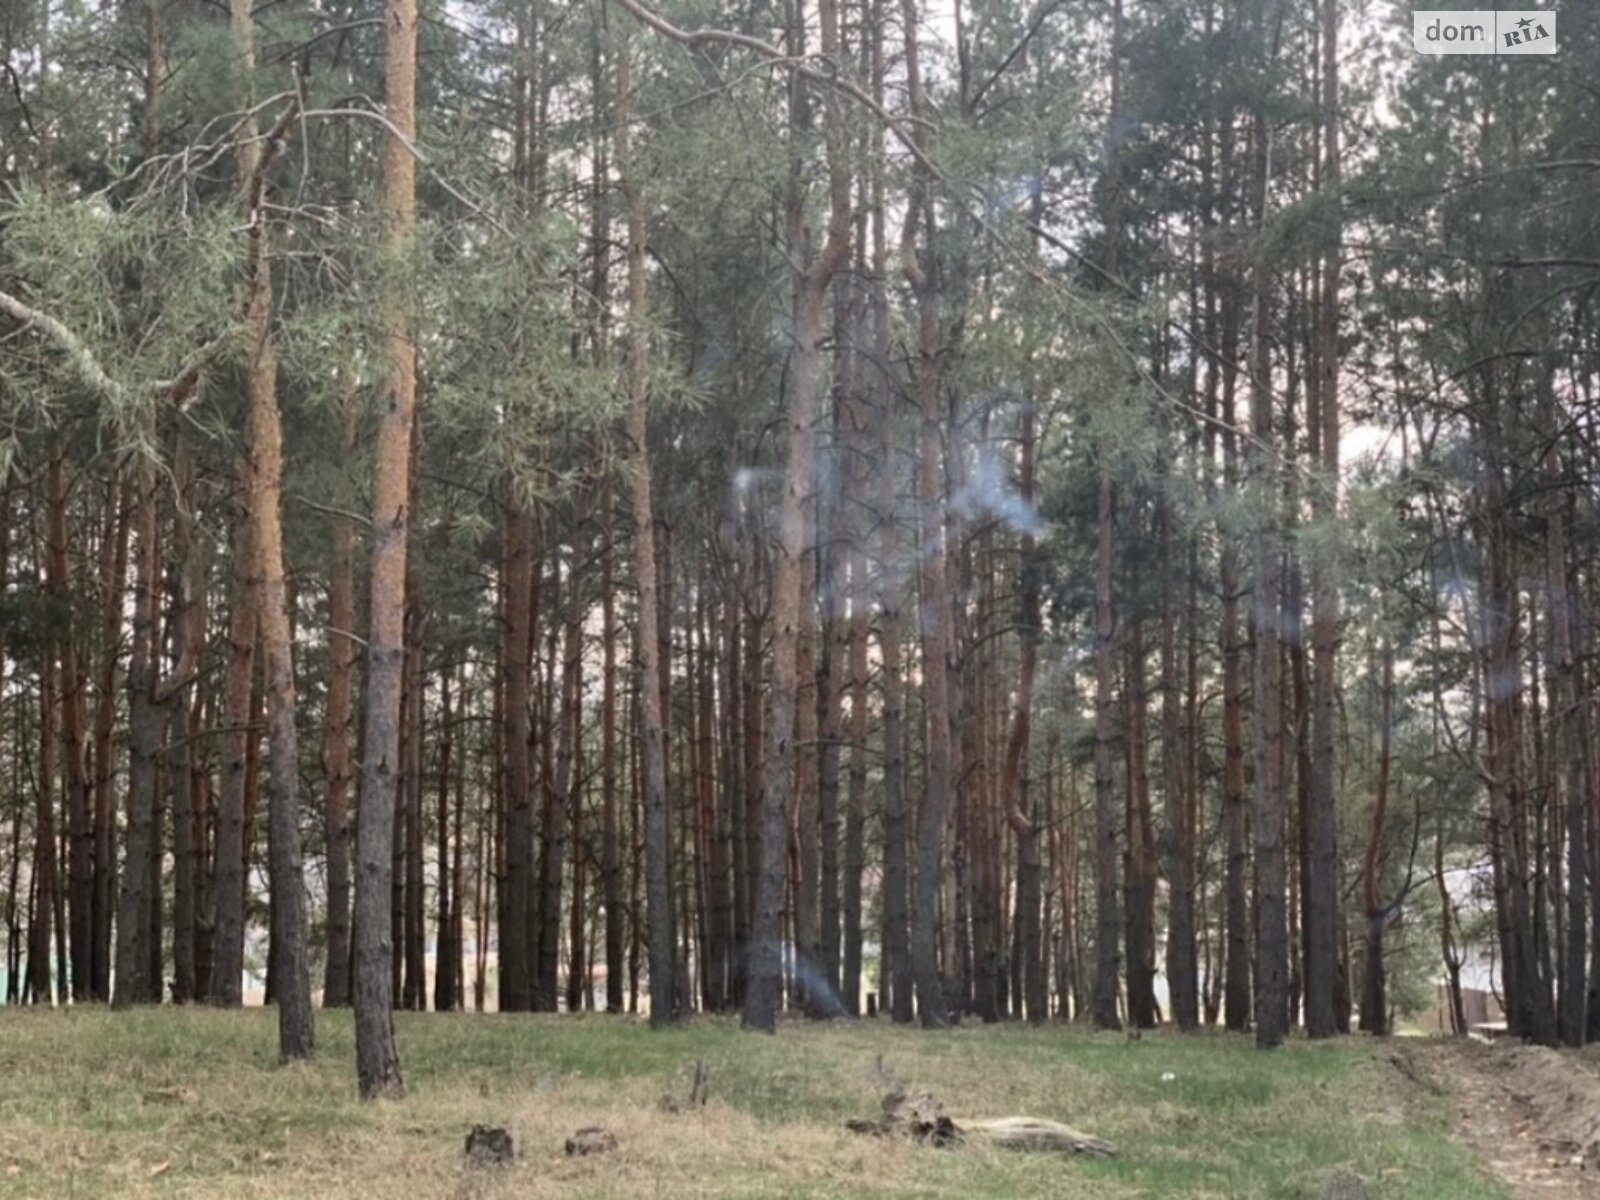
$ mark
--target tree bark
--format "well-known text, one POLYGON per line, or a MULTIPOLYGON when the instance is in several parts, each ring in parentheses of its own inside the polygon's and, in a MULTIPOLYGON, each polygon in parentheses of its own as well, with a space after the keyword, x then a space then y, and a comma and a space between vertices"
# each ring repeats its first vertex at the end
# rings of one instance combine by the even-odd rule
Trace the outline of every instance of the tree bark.
MULTIPOLYGON (((348 1007, 351 1002, 350 959, 350 894, 351 878, 349 792, 352 776, 351 754, 353 681, 359 647, 355 632, 354 519, 342 514, 332 518, 333 558, 329 588, 327 640, 329 667, 322 747, 324 786, 324 822, 327 847, 327 956, 323 1002, 325 1007, 348 1007)), ((355 452, 356 391, 349 367, 341 366, 338 381, 341 444, 346 460, 355 452)), ((343 489, 348 507, 352 489, 343 489)))
POLYGON ((94 764, 94 868, 90 994, 93 1001, 108 1002, 111 997, 112 926, 116 895, 115 796, 114 730, 116 707, 116 680, 123 617, 132 510, 131 489, 118 471, 108 485, 106 518, 99 567, 102 612, 99 648, 96 707, 93 730, 94 764))
POLYGON ((618 636, 614 594, 614 544, 608 531, 602 549, 602 697, 601 701, 602 881, 605 912, 606 1012, 622 1012, 625 971, 624 943, 625 923, 622 859, 622 833, 619 797, 617 726, 616 645, 618 636))
POLYGON ((251 523, 240 519, 234 538, 234 583, 228 633, 229 659, 224 685, 224 722, 226 730, 214 857, 213 976, 210 989, 211 1002, 226 1008, 242 1005, 246 876, 247 793, 251 748, 259 736, 253 725, 252 697, 257 635, 257 604, 255 596, 251 523))
MULTIPOLYGON (((1544 467, 1551 488, 1547 501, 1547 599, 1554 656, 1550 671, 1552 751, 1558 799, 1551 806, 1560 810, 1565 823, 1565 933, 1558 1025, 1563 1044, 1581 1047, 1586 1039, 1586 950, 1588 829, 1584 769, 1584 745, 1579 722, 1580 698, 1573 630, 1576 623, 1568 579, 1568 510, 1571 492, 1564 486, 1554 399, 1548 381, 1545 386, 1547 448, 1544 467)), ((1563 847, 1553 845, 1552 853, 1559 863, 1563 847)))
MULTIPOLYGON (((883 943, 880 989, 888 993, 882 1007, 900 1024, 913 1020, 912 964, 909 941, 909 904, 908 821, 905 787, 904 708, 901 627, 902 568, 899 539, 894 386, 888 368, 891 352, 891 314, 888 296, 889 259, 881 131, 870 179, 872 240, 871 293, 874 393, 879 425, 879 460, 876 467, 879 566, 876 577, 875 597, 879 611, 877 631, 881 669, 884 870, 881 896, 883 943)), ((885 89, 885 0, 872 0, 872 84, 875 101, 882 105, 885 89)))
MULTIPOLYGON (((1337 832, 1335 784, 1335 736, 1339 602, 1336 573, 1321 561, 1312 570, 1313 711, 1312 786, 1308 818, 1309 849, 1305 895, 1306 964, 1305 983, 1307 1033, 1314 1038, 1332 1036, 1339 1030, 1336 1009, 1337 973, 1337 832)), ((1323 254, 1315 323, 1317 377, 1307 388, 1320 429, 1320 476, 1313 478, 1314 511, 1320 521, 1331 523, 1337 514, 1340 422, 1338 349, 1340 250, 1336 244, 1323 254)), ((1341 185, 1339 137, 1338 0, 1321 0, 1321 101, 1319 122, 1322 141, 1321 190, 1337 195, 1341 185)))
MULTIPOLYGON (((786 237, 791 264, 794 336, 786 425, 786 458, 778 521, 778 556, 772 582, 772 663, 766 716, 763 807, 760 817, 760 847, 743 1024, 749 1030, 774 1033, 780 989, 784 861, 793 777, 798 755, 809 750, 793 744, 800 686, 798 653, 802 622, 811 623, 810 603, 802 589, 802 562, 807 546, 807 510, 815 485, 815 425, 818 417, 823 305, 832 278, 849 253, 851 191, 839 98, 831 93, 824 96, 830 205, 826 242, 814 257, 808 253, 810 238, 796 166, 791 171, 786 237)), ((820 0, 821 54, 835 57, 839 51, 839 16, 836 0, 820 0)), ((792 96, 791 124, 800 130, 808 126, 809 91, 797 79, 792 96)))
MULTIPOLYGON (((85 705, 77 651, 70 628, 55 640, 54 650, 59 672, 58 696, 61 709, 61 777, 65 795, 69 834, 68 873, 68 907, 70 926, 70 993, 75 1002, 86 1002, 91 996, 92 909, 93 903, 93 832, 89 808, 89 790, 85 767, 83 734, 85 705)), ((47 472, 48 552, 46 567, 48 593, 63 612, 71 602, 72 586, 68 554, 63 442, 59 438, 53 446, 47 472)))
MULTIPOLYGON (((918 815, 911 954, 918 1015, 924 1027, 943 1027, 950 1019, 939 961, 939 910, 942 841, 954 780, 949 674, 951 650, 949 581, 941 438, 940 286, 930 183, 926 167, 919 162, 913 173, 902 236, 903 267, 916 299, 917 341, 912 383, 920 416, 916 472, 919 537, 919 609, 921 634, 926 760, 924 791, 918 815), (919 229, 924 247, 918 254, 919 229)), ((911 116, 918 124, 913 139, 924 158, 926 104, 920 72, 917 0, 902 0, 905 66, 911 116)), ((958 919, 952 910, 946 921, 958 919)))
MULTIPOLYGON (((1199 1004, 1195 936, 1194 898, 1190 867, 1192 852, 1189 780, 1184 759, 1190 746, 1181 708, 1174 587, 1169 573, 1163 573, 1160 666, 1162 684, 1161 747, 1165 820, 1163 837, 1169 893, 1166 968, 1172 1018, 1181 1030, 1192 1031, 1199 1026, 1199 1004)), ((1163 498, 1158 515, 1161 545, 1168 550, 1164 561, 1173 563, 1170 503, 1163 498)))
MULTIPOLYGON (((1250 465, 1256 528, 1252 628, 1255 643, 1252 664, 1255 779, 1254 825, 1257 904, 1257 936, 1255 994, 1256 1043, 1266 1049, 1280 1044, 1288 1029, 1288 962, 1282 737, 1280 605, 1281 544, 1278 529, 1278 482, 1268 340, 1270 331, 1270 271, 1258 265, 1253 278, 1253 326, 1250 355, 1252 429, 1255 445, 1250 465)), ((1257 109, 1253 129, 1253 208, 1258 230, 1265 228, 1268 184, 1271 173, 1271 136, 1264 111, 1257 109)))
POLYGON ((657 565, 648 430, 650 371, 647 319, 646 234, 643 182, 632 154, 632 119, 631 71, 626 48, 618 56, 617 99, 617 164, 627 207, 628 244, 627 333, 628 432, 632 456, 632 502, 635 572, 638 590, 637 638, 640 668, 639 697, 651 1026, 661 1029, 679 1019, 671 866, 672 841, 668 799, 657 565))
MULTIPOLYGON (((1095 599, 1095 692, 1094 709, 1096 953, 1090 1016, 1099 1029, 1121 1028, 1118 1006, 1120 958, 1118 944, 1119 911, 1117 869, 1117 835, 1118 821, 1113 743, 1115 733, 1114 670, 1116 638, 1113 597, 1115 501, 1107 448, 1102 448, 1097 483, 1097 539, 1095 599)), ((1118 155, 1114 143, 1108 162, 1105 273, 1114 279, 1117 274, 1121 195, 1118 155)), ((1111 111, 1114 116, 1121 107, 1123 12, 1121 0, 1114 0, 1111 54, 1111 111)))
POLYGON ((1391 780, 1394 695, 1394 648, 1386 636, 1381 650, 1379 719, 1380 741, 1376 786, 1363 867, 1363 890, 1365 925, 1364 981, 1360 1017, 1361 1029, 1378 1037, 1390 1033, 1384 941, 1388 912, 1381 902, 1379 877, 1391 780))
MULTIPOLYGON (((383 301, 388 379, 379 422, 372 528, 373 549, 367 672, 367 710, 357 831, 356 942, 354 989, 358 1084, 363 1100, 399 1095, 404 1088, 393 1034, 390 975, 390 883, 395 779, 399 766, 399 732, 411 440, 416 398, 415 347, 411 337, 410 298, 400 281, 392 281, 383 301)), ((386 0, 385 110, 394 130, 383 140, 383 191, 384 241, 389 256, 402 261, 411 254, 415 220, 414 163, 402 139, 415 137, 416 0, 386 0)))
MULTIPOLYGON (((443 1013, 459 1008, 459 948, 452 940, 460 903, 458 880, 453 880, 450 865, 451 836, 450 799, 455 731, 455 716, 452 709, 451 667, 448 663, 440 669, 440 710, 437 791, 437 865, 434 1009, 443 1013)), ((459 848, 460 831, 458 827, 454 843, 459 848)))
MULTIPOLYGON (((1034 688, 1042 621, 1042 570, 1032 529, 1024 528, 1019 539, 1018 595, 1019 655, 1015 702, 1001 771, 1000 800, 1017 841, 1016 921, 1019 932, 1023 1010, 1030 1024, 1048 1020, 1049 1006, 1042 904, 1042 864, 1039 830, 1030 797, 1029 755, 1031 746, 1034 688)), ((1036 423, 1034 397, 1028 397, 1020 418, 1019 445, 1019 499, 1031 514, 1035 501, 1036 423)))
POLYGON ((159 477, 154 463, 146 459, 136 467, 136 543, 133 639, 128 677, 130 700, 130 762, 127 798, 125 852, 118 909, 113 1008, 160 1001, 160 980, 151 976, 150 914, 157 887, 155 811, 159 753, 163 735, 162 706, 157 695, 158 648, 156 642, 159 567, 158 520, 159 477))
MULTIPOLYGON (((254 116, 245 117, 237 150, 241 205, 249 243, 246 317, 248 417, 244 496, 251 523, 267 711, 269 758, 269 850, 274 909, 273 939, 280 1058, 285 1061, 310 1057, 314 1050, 314 1025, 308 963, 308 929, 299 828, 299 765, 296 705, 281 522, 282 432, 278 403, 269 217, 262 203, 265 193, 264 175, 284 130, 274 130, 265 148, 258 142, 254 116)), ((248 0, 230 0, 231 26, 247 81, 254 73, 254 20, 248 0)))
POLYGON ((1127 950, 1126 985, 1128 1022, 1135 1028, 1153 1028, 1158 1017, 1154 985, 1156 971, 1154 911, 1156 868, 1149 781, 1149 751, 1143 617, 1136 615, 1131 619, 1124 675, 1126 832, 1125 837, 1125 913, 1127 950))

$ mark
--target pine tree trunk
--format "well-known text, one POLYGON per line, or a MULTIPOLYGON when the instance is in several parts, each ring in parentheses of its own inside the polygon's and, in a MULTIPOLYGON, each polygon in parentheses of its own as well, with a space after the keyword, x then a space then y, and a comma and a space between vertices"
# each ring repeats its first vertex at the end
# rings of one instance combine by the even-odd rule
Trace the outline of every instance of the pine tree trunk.
MULTIPOLYGON (((151 892, 158 887, 154 864, 156 764, 161 734, 154 698, 157 673, 156 618, 159 556, 157 502, 159 484, 155 464, 146 458, 139 462, 133 484, 133 523, 137 536, 133 625, 128 679, 130 751, 124 864, 117 903, 115 962, 111 995, 113 1008, 159 1000, 159 979, 149 978, 151 892)), ((161 84, 165 71, 160 5, 146 4, 146 58, 142 148, 146 161, 155 158, 161 146, 161 84)), ((149 434, 149 416, 140 416, 149 434)))
MULTIPOLYGON (((933 240, 934 220, 927 169, 919 165, 912 178, 902 236, 902 266, 916 298, 917 344, 912 384, 920 417, 916 473, 919 537, 919 623, 921 632, 926 764, 923 795, 918 814, 911 945, 910 949, 918 1015, 924 1027, 942 1027, 950 1021, 939 960, 939 908, 942 842, 954 780, 949 673, 952 644, 941 435, 939 278, 933 240), (924 247, 918 253, 919 230, 924 247)), ((917 0, 902 0, 905 65, 910 113, 920 124, 927 110, 920 69, 917 0)), ((913 136, 920 152, 928 153, 921 125, 913 136)), ((961 919, 952 909, 946 922, 961 919)))
MULTIPOLYGON (((458 991, 459 948, 453 941, 456 909, 460 906, 458 881, 453 881, 450 866, 451 837, 450 802, 455 731, 455 717, 452 709, 451 666, 447 663, 440 671, 440 711, 437 792, 437 864, 435 966, 433 1007, 438 1012, 453 1011, 459 1007, 458 991)), ((460 832, 458 828, 455 840, 458 848, 460 832)))
MULTIPOLYGON (((299 761, 289 615, 281 528, 282 434, 278 403, 269 217, 262 205, 266 190, 264 176, 284 130, 276 129, 262 148, 253 116, 245 119, 237 151, 241 209, 246 222, 249 247, 245 328, 247 332, 248 447, 245 470, 245 504, 249 515, 266 698, 269 754, 269 848, 274 914, 272 934, 281 1059, 288 1061, 313 1055, 314 1029, 308 959, 308 928, 299 829, 299 761)), ((254 72, 254 20, 248 0, 231 0, 231 27, 247 82, 254 72)))
POLYGON ((587 483, 580 485, 571 558, 563 598, 559 708, 552 714, 557 722, 554 775, 543 841, 545 849, 537 979, 537 1009, 554 1012, 557 1008, 562 895, 569 830, 578 804, 575 759, 581 730, 583 685, 581 636, 585 601, 579 586, 577 566, 583 557, 588 525, 589 489, 587 483))
MULTIPOLYGON (((840 527, 842 510, 838 479, 843 468, 837 434, 833 440, 832 488, 823 488, 817 505, 819 516, 815 551, 818 574, 818 596, 822 617, 820 635, 821 657, 816 682, 816 711, 819 869, 819 929, 816 963, 826 994, 822 1012, 835 1016, 839 1000, 841 932, 839 841, 841 829, 840 790, 842 711, 848 664, 848 625, 840 601, 847 582, 847 567, 840 527)), ((835 430, 841 421, 836 413, 835 430)))
MULTIPOLYGON (((1185 1032, 1199 1026, 1199 989, 1196 960, 1193 882, 1190 873, 1190 807, 1193 802, 1186 762, 1190 742, 1181 709, 1174 587, 1169 573, 1163 575, 1160 667, 1162 687, 1161 748, 1165 818, 1163 836, 1168 884, 1168 924, 1166 966, 1172 1020, 1185 1032)), ((1170 503, 1162 500, 1158 515, 1161 545, 1170 551, 1172 547, 1170 503)), ((1174 559, 1170 552, 1163 557, 1170 564, 1174 559)))
MULTIPOLYGON (((411 335, 410 298, 397 281, 383 300, 388 376, 379 422, 372 527, 373 552, 368 645, 367 702, 358 815, 354 993, 359 1091, 364 1100, 400 1094, 403 1084, 394 1043, 390 978, 390 882, 395 779, 399 769, 399 733, 411 439, 416 397, 415 348, 411 335)), ((414 163, 401 139, 415 137, 416 0, 386 0, 385 112, 395 131, 383 140, 383 233, 388 253, 403 260, 411 253, 415 219, 414 163)))
MULTIPOLYGON (((1337 832, 1335 780, 1336 705, 1339 610, 1336 573, 1325 563, 1318 563, 1312 571, 1313 608, 1312 635, 1314 657, 1312 779, 1308 836, 1309 850, 1305 891, 1306 966, 1305 981, 1307 1034, 1315 1039, 1337 1033, 1337 832)), ((1308 398, 1315 396, 1313 411, 1320 424, 1321 477, 1313 480, 1314 511, 1320 520, 1332 521, 1337 509, 1340 422, 1338 345, 1340 252, 1337 245, 1324 253, 1315 319, 1317 377, 1308 383, 1308 398)), ((1321 191, 1337 195, 1340 189, 1338 38, 1338 0, 1321 0, 1322 95, 1319 119, 1322 141, 1321 191)))
POLYGON ((154 463, 147 460, 137 466, 135 525, 136 541, 133 640, 128 677, 130 700, 130 760, 126 815, 126 844, 117 917, 113 1008, 160 1001, 160 980, 151 976, 150 915, 157 886, 155 811, 159 753, 163 737, 162 707, 156 694, 158 581, 159 577, 158 513, 159 479, 154 463))
MULTIPOLYGON (((422 766, 424 756, 426 683, 422 665, 422 646, 425 623, 422 600, 417 588, 414 572, 408 566, 406 590, 405 644, 401 753, 404 766, 400 783, 404 809, 404 838, 399 867, 405 873, 401 905, 400 954, 403 976, 401 1007, 410 1011, 422 1011, 426 1006, 426 974, 424 868, 425 841, 422 766)), ((417 435, 414 429, 412 485, 414 499, 417 435)))
POLYGON ((1154 919, 1155 865, 1149 784, 1149 755, 1143 617, 1135 616, 1131 622, 1124 676, 1126 833, 1125 908, 1127 955, 1127 1013, 1130 1026, 1149 1029, 1156 1024, 1154 919))
POLYGON ((727 824, 726 856, 731 913, 727 1004, 730 1010, 742 1008, 744 993, 744 965, 749 936, 751 895, 749 890, 748 833, 746 827, 748 784, 744 771, 749 748, 745 745, 747 693, 743 671, 742 613, 745 575, 742 518, 736 515, 730 523, 734 532, 729 575, 731 582, 723 609, 720 652, 722 662, 723 728, 723 765, 720 783, 727 824))
MULTIPOLYGON (((75 1002, 87 1002, 91 993, 90 965, 92 945, 93 839, 84 756, 83 732, 85 705, 76 646, 70 630, 57 639, 54 647, 59 669, 59 699, 61 710, 61 778, 65 793, 69 840, 68 863, 68 907, 70 927, 70 993, 75 1002)), ((46 563, 47 591, 64 612, 73 592, 68 554, 63 442, 56 440, 47 470, 48 554, 46 563)), ((0 512, 0 520, 9 520, 9 513, 0 512)))
MULTIPOLYGON (((1255 993, 1256 1041, 1261 1048, 1279 1045, 1288 1030, 1288 961, 1282 736, 1280 605, 1281 544, 1278 529, 1278 480, 1275 466, 1273 404, 1268 343, 1270 328, 1270 272, 1258 265, 1253 280, 1253 327, 1250 359, 1252 427, 1255 447, 1250 470, 1256 508, 1255 571, 1252 617, 1254 644, 1252 685, 1255 777, 1254 835, 1257 902, 1257 935, 1255 993)), ((1257 111, 1253 129, 1253 209, 1258 228, 1264 228, 1271 163, 1271 137, 1264 113, 1257 111)))
POLYGON ((702 950, 704 1001, 707 1011, 721 1011, 728 1006, 732 916, 727 857, 728 837, 726 810, 717 787, 716 735, 717 715, 714 680, 715 663, 712 608, 707 598, 710 586, 702 579, 697 606, 696 624, 700 654, 697 661, 698 691, 696 703, 700 713, 697 784, 700 791, 701 835, 701 877, 704 881, 706 938, 702 950))
MULTIPOLYGON (((1113 740, 1116 736, 1113 691, 1117 633, 1113 607, 1115 499, 1110 468, 1103 449, 1097 484, 1097 539, 1095 599, 1095 689, 1094 710, 1096 949, 1091 1018, 1099 1029, 1121 1028, 1118 1006, 1120 957, 1118 951, 1119 914, 1117 868, 1117 832, 1120 822, 1117 810, 1113 740)), ((1116 142, 1111 140, 1104 222, 1106 229, 1105 275, 1116 278, 1120 232, 1121 186, 1116 142)), ((1110 66, 1113 116, 1121 110, 1123 13, 1121 0, 1114 0, 1110 66)))
POLYGON ((505 612, 500 654, 503 685, 504 816, 503 869, 499 891, 498 1006, 502 1012, 530 1011, 533 1000, 533 965, 528 956, 534 880, 534 832, 531 753, 531 688, 533 557, 532 519, 515 495, 507 495, 502 561, 505 612))
MULTIPOLYGON (((815 426, 818 418, 824 303, 831 280, 849 253, 851 189, 838 96, 823 96, 827 111, 829 214, 826 242, 814 256, 807 253, 810 242, 800 178, 791 173, 786 238, 791 267, 794 339, 787 401, 785 467, 778 516, 778 558, 774 568, 771 605, 772 643, 758 865, 743 1024, 746 1029, 774 1033, 780 990, 784 861, 794 772, 800 756, 810 751, 793 743, 801 688, 799 649, 802 626, 810 627, 812 601, 803 589, 803 560, 808 544, 807 512, 815 487, 815 426)), ((820 50, 826 57, 839 53, 839 15, 836 0, 819 0, 820 50)), ((790 123, 799 130, 808 125, 809 92, 796 86, 790 123)))
MULTIPOLYGON (((904 735, 904 689, 901 640, 902 565, 899 540, 895 392, 888 372, 880 366, 874 373, 874 393, 880 437, 876 479, 879 564, 876 579, 879 655, 881 662, 883 830, 883 877, 880 901, 883 931, 880 976, 881 1008, 902 1024, 913 1020, 912 965, 909 942, 909 878, 904 735)), ((873 360, 880 365, 891 361, 891 315, 888 294, 889 253, 883 165, 876 160, 870 176, 872 244, 871 295, 873 360)), ((872 0, 872 84, 874 99, 882 105, 885 91, 885 0, 872 0)))
MULTIPOLYGON (((1520 713, 1521 673, 1517 658, 1520 621, 1516 582, 1513 573, 1501 466, 1490 467, 1481 492, 1488 541, 1487 574, 1482 611, 1483 679, 1500 683, 1487 690, 1491 845, 1498 850, 1497 906, 1503 945, 1503 978, 1508 1023, 1511 1033, 1546 1045, 1555 1042, 1555 1015, 1547 980, 1541 974, 1535 943, 1530 881, 1532 872, 1527 844, 1520 713)), ((1497 414, 1491 417, 1491 434, 1498 433, 1497 414)))
POLYGON ((57 847, 55 823, 56 700, 52 657, 47 646, 40 646, 38 682, 38 784, 35 790, 34 846, 31 869, 31 896, 27 964, 27 1000, 34 1005, 53 1005, 52 930, 58 907, 56 899, 59 888, 57 847))
POLYGON ((630 69, 626 49, 619 55, 617 90, 617 161, 628 213, 627 374, 630 407, 628 429, 632 455, 634 560, 638 591, 639 721, 649 956, 650 1022, 657 1029, 673 1023, 681 1016, 676 988, 676 960, 671 871, 672 838, 668 804, 661 639, 655 533, 648 435, 650 368, 646 321, 647 305, 645 202, 642 182, 631 154, 631 88, 630 69))
POLYGON ((1380 743, 1376 786, 1363 867, 1363 888, 1365 927, 1364 981, 1360 1017, 1362 1031, 1384 1037, 1390 1032, 1384 940, 1388 912, 1380 901, 1379 876, 1391 779, 1394 695, 1394 648, 1386 636, 1381 650, 1379 718, 1380 743))
POLYGON ((117 471, 107 487, 106 516, 99 569, 102 610, 93 736, 94 766, 92 941, 90 972, 90 998, 101 1003, 111 999, 112 928, 116 894, 115 783, 115 748, 113 738, 116 709, 116 678, 121 636, 132 513, 131 489, 117 471))
MULTIPOLYGON (((172 929, 174 975, 171 1000, 179 1005, 196 999, 199 989, 196 964, 199 869, 199 850, 195 834, 194 744, 188 735, 191 723, 192 688, 187 680, 175 680, 168 702, 169 739, 166 760, 172 798, 173 836, 173 896, 172 929)), ((196 502, 193 462, 187 438, 180 432, 176 437, 173 457, 174 511, 172 614, 169 624, 172 653, 181 662, 193 660, 204 640, 205 616, 201 597, 205 584, 205 563, 195 535, 193 508, 196 502)))
POLYGON ((602 881, 605 912, 606 1012, 615 1013, 623 1010, 625 909, 623 894, 622 839, 618 772, 616 647, 618 636, 614 594, 614 540, 608 531, 602 547, 602 695, 601 705, 602 839, 602 881))
POLYGON ((1120 1029, 1118 1006, 1120 957, 1119 944, 1118 829, 1122 823, 1117 804, 1113 741, 1116 735, 1113 698, 1115 634, 1112 604, 1114 505, 1112 484, 1108 469, 1100 468, 1098 492, 1096 597, 1095 739, 1094 770, 1096 916, 1095 925, 1096 952, 1091 1017, 1097 1028, 1120 1029))
MULTIPOLYGON (((1556 795, 1551 806, 1564 816, 1566 840, 1565 927, 1558 1019, 1560 1037, 1565 1045, 1581 1046, 1586 1039, 1586 949, 1588 828, 1584 772, 1584 745, 1579 724, 1580 699, 1573 631, 1576 621, 1569 588, 1567 563, 1569 491, 1563 485, 1563 467, 1558 449, 1555 402, 1546 383, 1547 447, 1544 466, 1551 487, 1547 502, 1547 596, 1554 654, 1550 670, 1551 697, 1552 757, 1556 774, 1556 795)), ((1551 846, 1558 865, 1563 846, 1551 846)))
POLYGON ((242 1003, 246 875, 247 801, 250 752, 259 735, 252 724, 252 700, 257 634, 257 606, 252 575, 252 533, 249 521, 241 520, 235 533, 233 551, 235 574, 228 633, 229 657, 224 686, 224 745, 221 793, 219 802, 214 863, 213 974, 210 991, 213 1004, 234 1008, 242 1003))
MULTIPOLYGON (((329 588, 327 641, 329 666, 322 748, 324 787, 324 824, 327 847, 327 957, 323 1002, 325 1007, 348 1007, 351 1002, 350 837, 349 793, 352 776, 351 752, 353 679, 358 655, 355 627, 354 520, 345 514, 333 517, 333 556, 329 588)), ((341 364, 338 381, 341 446, 347 461, 355 449, 356 391, 350 369, 341 364)), ((352 498, 347 487, 344 497, 348 505, 352 498)))

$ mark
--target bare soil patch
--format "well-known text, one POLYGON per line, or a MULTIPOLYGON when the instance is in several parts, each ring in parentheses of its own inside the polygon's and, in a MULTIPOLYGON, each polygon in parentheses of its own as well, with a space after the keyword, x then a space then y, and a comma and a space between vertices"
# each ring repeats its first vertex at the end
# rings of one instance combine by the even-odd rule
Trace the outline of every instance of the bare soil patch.
POLYGON ((1440 1040, 1397 1048, 1395 1062, 1404 1074, 1415 1071, 1445 1087, 1452 1096, 1460 1135, 1487 1168, 1519 1200, 1600 1197, 1600 1074, 1592 1063, 1573 1053, 1519 1044, 1487 1045, 1477 1042, 1440 1040))

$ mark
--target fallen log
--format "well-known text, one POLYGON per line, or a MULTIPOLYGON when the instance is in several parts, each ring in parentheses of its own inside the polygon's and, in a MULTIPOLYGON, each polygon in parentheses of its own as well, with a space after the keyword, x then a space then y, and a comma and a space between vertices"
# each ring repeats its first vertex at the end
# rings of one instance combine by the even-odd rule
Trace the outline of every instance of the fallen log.
POLYGON ((986 1119, 960 1118, 954 1123, 968 1139, 989 1144, 1000 1148, 1039 1152, 1050 1152, 1097 1157, 1113 1157, 1118 1151, 1113 1143, 1057 1122, 1024 1116, 986 1119))
POLYGON ((884 1096, 880 1117, 846 1122, 850 1131, 882 1137, 899 1137, 936 1147, 953 1147, 970 1143, 1024 1151, 1060 1153, 1074 1156, 1111 1157, 1118 1152, 1113 1143, 1053 1121, 1023 1116, 996 1118, 949 1118, 937 1098, 926 1092, 910 1095, 897 1088, 884 1096))

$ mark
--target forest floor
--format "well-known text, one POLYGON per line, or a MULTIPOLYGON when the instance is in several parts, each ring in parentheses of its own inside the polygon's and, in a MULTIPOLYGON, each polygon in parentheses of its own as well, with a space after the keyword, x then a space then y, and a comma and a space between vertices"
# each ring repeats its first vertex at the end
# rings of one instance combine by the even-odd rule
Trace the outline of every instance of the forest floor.
POLYGON ((1395 1065, 1422 1085, 1448 1094, 1456 1113, 1461 1137, 1517 1200, 1600 1198, 1600 1058, 1593 1047, 1577 1053, 1511 1043, 1486 1045, 1471 1041, 1433 1040, 1423 1043, 1395 1043, 1395 1065))
POLYGON ((317 1061, 286 1068, 277 1066, 272 1012, 164 1009, 137 1012, 0 1010, 0 1195, 51 1197, 167 1196, 483 1198, 579 1194, 587 1196, 782 1196, 1317 1197, 1329 1172, 1357 1172, 1375 1197, 1464 1200, 1508 1195, 1453 1132, 1457 1102, 1432 1080, 1436 1063, 1395 1059, 1394 1043, 1295 1041, 1271 1055, 1230 1034, 1147 1034, 1139 1041, 1072 1028, 966 1027, 939 1035, 879 1023, 785 1024, 775 1039, 741 1033, 732 1019, 705 1019, 659 1035, 635 1020, 588 1016, 396 1015, 408 1093, 400 1102, 364 1106, 354 1097, 352 1028, 347 1014, 319 1014, 317 1061), (955 1118, 1025 1115, 1059 1121, 1115 1142, 1118 1157, 1099 1160, 978 1148, 939 1149, 845 1132, 846 1119, 876 1115, 882 1096, 897 1085, 935 1093, 955 1118), (477 1122, 510 1129, 520 1157, 508 1168, 471 1167, 461 1153, 466 1132, 477 1122), (563 1144, 578 1128, 594 1124, 615 1133, 615 1153, 568 1159, 563 1144), (686 1093, 695 1062, 709 1069, 709 1102, 685 1112, 668 1112, 661 1098, 686 1093))

